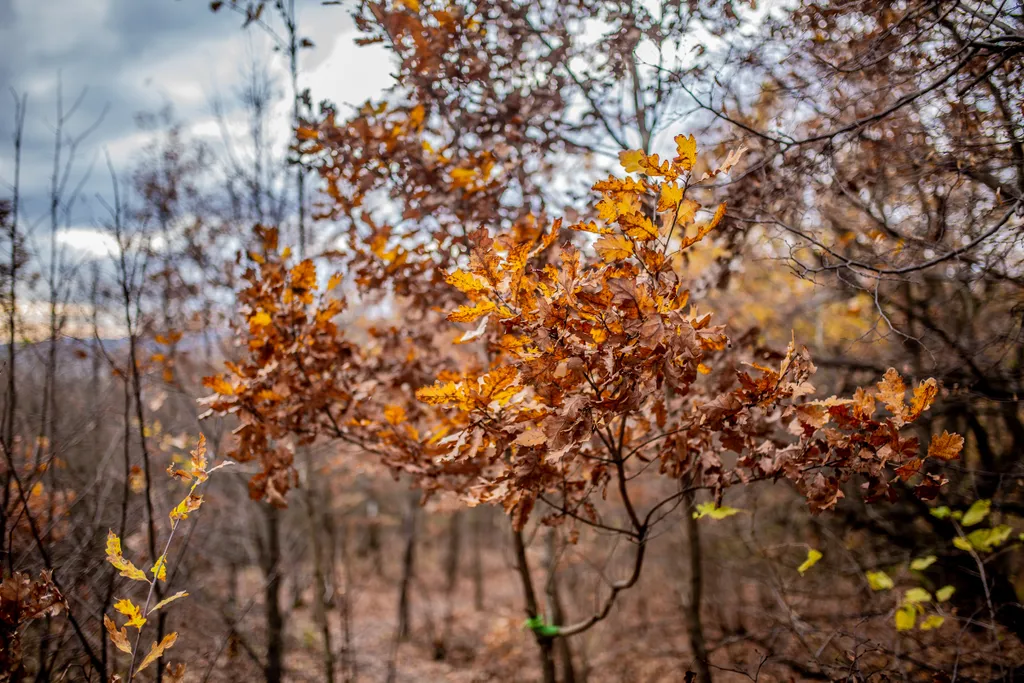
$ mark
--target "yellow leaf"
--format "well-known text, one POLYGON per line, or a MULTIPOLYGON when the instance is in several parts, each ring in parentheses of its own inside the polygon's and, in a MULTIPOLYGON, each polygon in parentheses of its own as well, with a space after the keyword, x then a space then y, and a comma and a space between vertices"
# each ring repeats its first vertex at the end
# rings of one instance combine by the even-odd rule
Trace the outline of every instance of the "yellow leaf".
POLYGON ((917 612, 916 608, 911 605, 904 605, 898 609, 895 615, 895 624, 897 631, 905 631, 913 629, 916 622, 917 612))
POLYGON ((991 507, 991 501, 987 499, 982 499, 974 502, 964 514, 962 521, 963 526, 967 527, 976 525, 985 519, 989 514, 991 507))
POLYGON ((446 282, 464 293, 469 294, 484 292, 491 290, 490 284, 480 276, 462 271, 455 271, 445 276, 446 282))
POLYGON ((187 519, 188 514, 198 509, 202 503, 202 496, 198 496, 193 494, 190 494, 180 502, 169 514, 170 519, 174 522, 187 519))
POLYGON ((114 621, 104 614, 103 618, 103 622, 113 644, 120 650, 128 654, 132 654, 132 648, 128 640, 126 628, 123 627, 118 629, 114 621))
POLYGON ((481 388, 479 392, 481 398, 487 403, 495 401, 504 406, 520 389, 517 383, 518 377, 518 372, 514 366, 503 366, 493 370, 480 378, 481 388))
POLYGON ((691 170, 696 161, 697 153, 696 141, 693 135, 687 136, 679 135, 674 137, 677 147, 677 156, 675 160, 683 169, 687 171, 691 170))
POLYGON ((815 549, 809 549, 806 560, 796 569, 802 575, 815 565, 823 556, 821 552, 815 549))
POLYGON ((630 257, 633 253, 633 245, 627 237, 620 235, 604 235, 595 242, 594 247, 597 252, 604 262, 609 262, 624 259, 630 257))
POLYGON ((634 212, 619 217, 618 221, 624 232, 635 240, 646 241, 655 240, 658 236, 658 231, 654 224, 644 215, 638 212, 634 212))
POLYGON ((460 383, 450 382, 436 382, 434 385, 423 387, 416 391, 416 395, 417 399, 424 403, 432 405, 438 405, 455 402, 461 402, 465 400, 467 396, 466 387, 460 383))
POLYGON ((155 578, 162 581, 166 581, 166 559, 164 555, 161 555, 151 569, 151 572, 155 578))
POLYGON ((931 594, 923 588, 916 587, 908 590, 905 592, 903 600, 904 604, 915 605, 922 603, 929 602, 932 600, 931 594))
POLYGON ((883 591, 892 589, 895 586, 893 580, 883 571, 867 571, 866 575, 869 585, 873 591, 883 591))
POLYGON ((619 153, 620 163, 627 173, 640 172, 644 170, 643 162, 646 158, 645 152, 638 150, 627 150, 619 153))
POLYGON ((661 186, 659 201, 657 209, 660 212, 672 210, 676 208, 682 200, 683 196, 683 190, 672 183, 666 183, 661 186))
POLYGON ((129 617, 129 621, 127 622, 126 626, 134 627, 141 630, 141 627, 148 621, 142 616, 140 608, 129 599, 121 599, 113 605, 114 609, 120 613, 129 617))
POLYGON ((338 286, 342 282, 343 278, 342 273, 334 273, 329 279, 327 287, 328 291, 332 290, 338 286))
POLYGON ((954 586, 950 585, 946 585, 936 591, 935 597, 938 602, 943 602, 947 601, 951 598, 955 591, 954 586))
POLYGON ((485 315, 496 308, 495 304, 490 301, 482 301, 472 306, 461 306, 447 315, 447 319, 453 322, 472 322, 485 315))
POLYGON ((173 595, 162 600, 155 605, 151 611, 150 609, 150 614, 160 609, 170 603, 181 598, 187 597, 189 594, 185 591, 179 591, 173 595))
POLYGON ((133 678, 139 673, 162 656, 169 649, 175 644, 177 637, 177 632, 172 632, 164 637, 159 644, 155 642, 152 643, 150 651, 142 661, 134 673, 133 678))
POLYGON ((269 314, 263 311, 259 311, 248 319, 251 326, 258 327, 265 327, 271 324, 272 320, 269 314))
POLYGON ((149 582, 148 576, 142 570, 136 567, 121 554, 121 548, 120 539, 114 534, 112 530, 109 530, 106 545, 106 554, 108 562, 113 566, 120 571, 120 575, 135 580, 149 582))
POLYGON ((706 232, 709 232, 715 228, 716 228, 726 214, 726 203, 722 202, 717 208, 716 211, 706 229, 706 232))
POLYGON ((406 420, 406 412, 402 406, 393 404, 387 404, 384 409, 384 416, 388 423, 392 425, 398 425, 406 420))
POLYGON ((929 556, 918 558, 912 561, 910 565, 910 569, 916 571, 923 571, 933 564, 938 558, 934 555, 929 555, 929 556))
POLYGON ((944 622, 944 617, 936 614, 931 614, 923 621, 922 621, 919 627, 922 630, 929 630, 941 627, 944 622))
POLYGON ((716 520, 720 520, 733 515, 737 514, 743 510, 726 506, 717 506, 712 502, 700 503, 696 505, 695 510, 692 514, 693 519, 701 519, 705 517, 709 517, 716 520))
POLYGON ((707 375, 711 373, 711 368, 703 363, 698 363, 697 369, 700 374, 707 375))

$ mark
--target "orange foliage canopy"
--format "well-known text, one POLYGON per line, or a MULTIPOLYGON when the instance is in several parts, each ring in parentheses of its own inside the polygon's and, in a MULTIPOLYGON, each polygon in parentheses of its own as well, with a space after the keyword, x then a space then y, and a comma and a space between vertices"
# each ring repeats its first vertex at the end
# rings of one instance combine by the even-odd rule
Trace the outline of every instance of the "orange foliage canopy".
MULTIPOLYGON (((725 221, 725 204, 705 214, 688 192, 736 163, 740 150, 716 170, 695 175, 696 141, 679 135, 674 160, 632 151, 621 154, 623 167, 638 177, 611 177, 593 185, 600 197, 590 217, 568 227, 574 231, 599 235, 590 247, 559 242, 561 219, 545 231, 526 222, 497 237, 484 227, 467 234, 462 267, 443 271, 445 250, 394 241, 389 228, 376 226, 360 243, 356 230, 348 266, 369 296, 383 289, 407 293, 415 305, 403 328, 371 329, 368 345, 348 341, 335 322, 346 304, 326 291, 318 292, 314 265, 309 259, 290 267, 273 230, 259 229, 265 249, 245 275, 247 286, 240 294, 246 356, 225 375, 208 379, 211 410, 239 416, 237 457, 260 459, 264 470, 253 480, 252 494, 279 504, 294 478, 290 453, 279 443, 290 435, 307 444, 323 434, 374 453, 389 467, 411 473, 426 490, 451 490, 472 504, 491 502, 503 505, 520 529, 542 496, 565 518, 601 524, 592 498, 616 487, 639 537, 685 492, 707 488, 719 502, 726 487, 767 479, 789 479, 815 512, 831 508, 842 496, 841 483, 858 475, 869 500, 890 494, 894 482, 912 483, 920 497, 931 497, 944 480, 925 466, 929 455, 944 460, 957 455, 963 441, 952 435, 938 438, 927 453, 899 431, 926 411, 938 393, 934 380, 920 383, 907 404, 902 378, 892 369, 874 390, 858 390, 852 399, 811 400, 813 363, 794 343, 770 365, 731 343, 725 328, 691 300, 683 268, 686 252, 725 221), (631 504, 626 482, 650 470, 683 482, 678 492, 640 512, 631 504), (476 349, 476 355, 459 358, 457 349, 423 346, 443 304, 449 321, 471 325, 456 342, 476 349)), ((470 191, 454 176, 453 191, 470 191)))

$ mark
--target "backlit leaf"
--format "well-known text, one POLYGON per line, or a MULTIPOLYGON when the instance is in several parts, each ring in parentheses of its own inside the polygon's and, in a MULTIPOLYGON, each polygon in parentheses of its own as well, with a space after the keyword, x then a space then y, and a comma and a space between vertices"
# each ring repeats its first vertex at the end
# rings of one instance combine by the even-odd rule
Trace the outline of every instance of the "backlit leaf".
POLYGON ((928 457, 932 457, 947 461, 958 458, 962 449, 964 444, 964 440, 962 436, 958 434, 952 434, 944 430, 942 434, 933 435, 928 450, 928 457))
POLYGON ((823 556, 823 553, 815 549, 809 549, 806 560, 796 569, 802 575, 815 565, 823 556))
POLYGON ((868 571, 865 575, 869 585, 873 591, 882 591, 891 590, 894 586, 893 580, 883 571, 868 571))

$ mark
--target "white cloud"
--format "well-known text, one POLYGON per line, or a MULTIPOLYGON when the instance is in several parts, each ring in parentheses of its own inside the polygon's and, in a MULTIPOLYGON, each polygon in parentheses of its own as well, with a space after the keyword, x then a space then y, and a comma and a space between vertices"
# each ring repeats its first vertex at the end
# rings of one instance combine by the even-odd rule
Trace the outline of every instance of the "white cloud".
POLYGON ((117 253, 119 244, 111 234, 99 229, 86 227, 76 227, 60 230, 56 236, 58 244, 69 248, 78 254, 93 258, 100 258, 110 256, 117 253))

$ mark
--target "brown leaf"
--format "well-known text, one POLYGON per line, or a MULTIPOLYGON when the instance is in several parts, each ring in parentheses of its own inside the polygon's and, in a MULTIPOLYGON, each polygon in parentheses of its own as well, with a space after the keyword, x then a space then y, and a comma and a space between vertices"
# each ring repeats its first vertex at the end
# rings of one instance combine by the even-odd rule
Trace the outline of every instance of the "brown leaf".
POLYGON ((928 451, 928 457, 932 457, 947 461, 953 460, 958 458, 963 447, 964 441, 963 437, 958 434, 952 434, 944 430, 942 434, 936 434, 932 436, 928 451))
POLYGON ((134 673, 133 678, 158 659, 169 649, 174 645, 177 639, 177 632, 172 632, 164 637, 159 643, 155 642, 152 643, 150 651, 142 661, 134 673))

